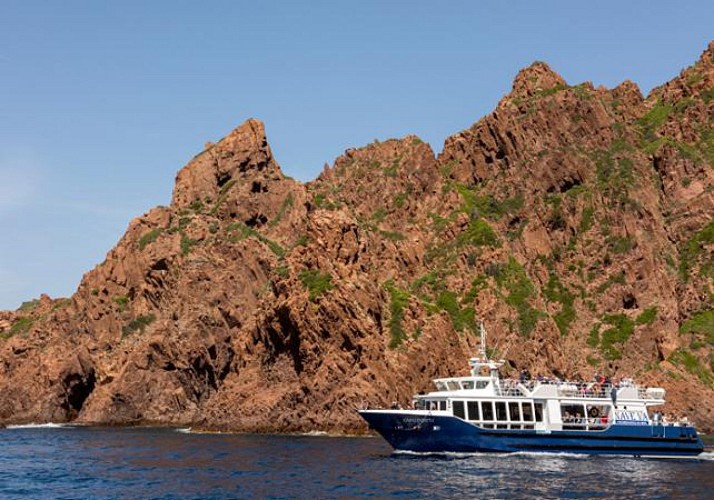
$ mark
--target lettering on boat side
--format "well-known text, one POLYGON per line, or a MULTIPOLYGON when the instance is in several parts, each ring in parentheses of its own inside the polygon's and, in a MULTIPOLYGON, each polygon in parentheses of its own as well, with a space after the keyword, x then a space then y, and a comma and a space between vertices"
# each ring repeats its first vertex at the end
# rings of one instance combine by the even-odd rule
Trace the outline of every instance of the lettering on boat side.
POLYGON ((649 425, 649 420, 646 413, 643 411, 617 410, 615 412, 615 423, 629 425, 649 425))
MULTIPOLYGON (((427 417, 403 417, 399 422, 395 424, 394 429, 400 431, 422 431, 429 428, 430 424, 434 423, 434 419, 427 417)), ((433 430, 440 430, 440 426, 433 426, 433 430)))
POLYGON ((406 424, 418 425, 429 424, 434 422, 434 418, 424 417, 404 417, 403 419, 403 423, 406 424))

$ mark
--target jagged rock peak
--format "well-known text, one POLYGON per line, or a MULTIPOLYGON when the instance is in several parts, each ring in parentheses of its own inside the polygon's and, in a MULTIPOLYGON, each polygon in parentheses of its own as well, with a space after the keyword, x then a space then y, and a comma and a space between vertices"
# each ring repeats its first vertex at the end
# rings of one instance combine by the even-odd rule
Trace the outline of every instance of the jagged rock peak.
POLYGON ((710 66, 714 65, 714 40, 712 40, 704 51, 700 57, 697 64, 700 64, 710 66))
POLYGON ((629 79, 626 79, 612 90, 612 95, 626 105, 630 107, 636 107, 645 99, 638 85, 629 79))
POLYGON ((641 91, 638 85, 630 79, 626 79, 612 90, 620 94, 625 94, 634 93, 638 94, 642 97, 641 91))
POLYGON ((511 96, 519 96, 528 97, 540 92, 560 86, 567 86, 566 81, 549 67, 545 62, 537 61, 529 66, 521 70, 517 75, 514 80, 511 96))
POLYGON ((254 118, 250 118, 231 132, 215 145, 224 150, 232 150, 238 153, 244 152, 248 154, 258 152, 262 154, 268 159, 272 159, 272 153, 267 142, 267 139, 263 122, 254 118))
POLYGON ((206 149, 195 157, 177 173, 172 202, 173 207, 181 207, 206 198, 216 199, 227 184, 238 182, 243 178, 253 176, 276 178, 283 178, 280 169, 274 159, 268 144, 263 123, 256 119, 249 119, 215 144, 208 143, 206 149))
POLYGON ((680 72, 679 76, 660 86, 653 88, 648 96, 648 100, 650 100, 653 106, 659 99, 668 102, 673 102, 679 99, 701 96, 705 93, 709 93, 714 85, 714 41, 711 41, 698 60, 692 65, 684 69, 680 72))

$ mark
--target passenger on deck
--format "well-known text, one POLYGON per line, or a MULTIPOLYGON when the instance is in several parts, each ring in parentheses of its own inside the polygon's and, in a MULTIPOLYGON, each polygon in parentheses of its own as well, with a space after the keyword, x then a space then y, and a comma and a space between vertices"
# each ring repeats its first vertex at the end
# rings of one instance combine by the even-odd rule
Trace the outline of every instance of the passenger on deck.
POLYGON ((592 385, 591 389, 591 393, 596 397, 603 397, 601 389, 601 387, 597 382, 592 385))

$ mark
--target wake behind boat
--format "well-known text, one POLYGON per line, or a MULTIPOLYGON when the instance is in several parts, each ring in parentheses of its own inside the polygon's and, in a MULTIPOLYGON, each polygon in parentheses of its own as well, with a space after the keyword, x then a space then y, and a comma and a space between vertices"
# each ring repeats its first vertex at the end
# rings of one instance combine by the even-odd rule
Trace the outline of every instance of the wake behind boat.
POLYGON ((471 376, 435 379, 436 391, 415 396, 412 409, 363 409, 358 412, 395 450, 421 452, 541 452, 627 455, 661 457, 694 457, 703 451, 703 443, 694 426, 687 422, 666 422, 659 412, 649 413, 649 408, 664 405, 665 390, 661 388, 641 388, 627 379, 616 385, 596 382, 588 383, 522 378, 518 380, 500 378, 499 369, 503 362, 490 360, 486 355, 484 330, 482 324, 480 357, 470 359, 471 376))

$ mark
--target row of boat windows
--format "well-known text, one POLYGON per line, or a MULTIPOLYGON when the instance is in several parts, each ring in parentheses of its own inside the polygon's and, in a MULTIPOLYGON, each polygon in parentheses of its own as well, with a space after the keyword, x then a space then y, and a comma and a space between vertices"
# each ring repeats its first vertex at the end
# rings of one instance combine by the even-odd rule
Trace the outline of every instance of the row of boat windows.
POLYGON ((466 420, 473 421, 526 422, 543 422, 543 403, 522 402, 486 401, 452 401, 453 415, 466 420))
POLYGON ((491 383, 487 380, 465 380, 461 381, 449 380, 447 381, 436 381, 436 386, 438 391, 456 391, 462 389, 467 390, 480 389, 484 389, 491 383))

